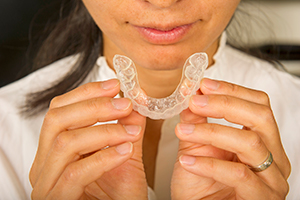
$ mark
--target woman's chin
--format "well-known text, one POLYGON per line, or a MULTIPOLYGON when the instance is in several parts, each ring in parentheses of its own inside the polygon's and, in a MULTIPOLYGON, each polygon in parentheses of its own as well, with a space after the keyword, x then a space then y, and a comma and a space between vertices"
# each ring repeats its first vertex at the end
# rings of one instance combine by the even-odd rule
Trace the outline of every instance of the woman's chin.
POLYGON ((131 57, 136 66, 151 70, 171 70, 182 69, 183 65, 188 57, 195 53, 193 52, 185 54, 184 56, 182 53, 164 53, 153 55, 149 55, 141 57, 136 57, 138 58, 131 57))

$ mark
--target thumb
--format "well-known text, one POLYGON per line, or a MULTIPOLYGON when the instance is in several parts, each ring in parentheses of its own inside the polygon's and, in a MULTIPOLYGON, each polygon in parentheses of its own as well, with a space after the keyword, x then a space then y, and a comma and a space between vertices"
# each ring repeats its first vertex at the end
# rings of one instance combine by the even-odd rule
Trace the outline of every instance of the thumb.
POLYGON ((141 126, 141 132, 142 136, 141 137, 138 141, 134 143, 134 148, 139 151, 135 151, 135 153, 139 152, 142 153, 142 148, 143 138, 145 130, 146 124, 146 117, 142 115, 135 111, 132 111, 129 115, 123 118, 118 120, 118 124, 119 123, 123 125, 137 125, 141 126))
POLYGON ((182 123, 191 124, 206 123, 207 121, 207 117, 205 117, 198 115, 194 113, 188 108, 184 110, 183 110, 180 115, 180 122, 182 123))
MULTIPOLYGON (((202 116, 200 116, 194 113, 188 108, 186 109, 185 110, 181 112, 180 117, 180 121, 181 123, 194 124, 201 123, 205 123, 207 122, 207 118, 202 116)), ((203 94, 200 89, 196 91, 196 95, 200 95, 203 94)))
POLYGON ((144 129, 146 124, 146 117, 143 116, 137 112, 133 110, 129 115, 125 117, 118 120, 118 123, 125 125, 140 125, 144 131, 144 129))

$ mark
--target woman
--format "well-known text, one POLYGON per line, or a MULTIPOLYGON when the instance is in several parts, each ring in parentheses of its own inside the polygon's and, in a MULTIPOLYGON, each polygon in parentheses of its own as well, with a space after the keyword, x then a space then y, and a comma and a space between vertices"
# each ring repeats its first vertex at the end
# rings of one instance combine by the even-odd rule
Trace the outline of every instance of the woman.
MULTIPOLYGON (((64 25, 73 23, 85 25, 64 40, 63 34, 53 34, 48 37, 49 46, 44 47, 52 49, 68 46, 74 49, 71 53, 61 50, 54 60, 64 55, 80 53, 60 60, 14 84, 1 89, 0 97, 2 114, 1 121, 1 152, 4 177, 0 185, 7 189, 0 193, 15 198, 52 199, 154 199, 156 194, 158 199, 285 199, 289 189, 287 180, 290 174, 290 163, 281 142, 281 137, 295 167, 295 156, 292 152, 300 152, 298 147, 294 146, 300 135, 291 135, 300 129, 295 120, 300 116, 300 110, 296 106, 300 98, 295 92, 300 89, 300 80, 277 70, 269 63, 242 53, 226 45, 226 33, 223 33, 240 2, 239 0, 218 1, 174 0, 147 0, 127 1, 83 0, 83 4, 78 1, 74 1, 75 6, 64 25), (160 98, 170 95, 176 87, 181 77, 182 66, 187 58, 195 52, 207 52, 209 59, 209 66, 205 74, 207 78, 202 80, 199 92, 191 98, 189 107, 178 116, 165 120, 151 120, 133 111, 131 100, 122 97, 119 81, 115 79, 112 63, 113 55, 118 54, 125 55, 131 58, 137 66, 140 84, 149 96, 160 98), (64 93, 52 99, 48 110, 40 110, 27 118, 18 113, 27 93, 42 91, 30 96, 35 98, 28 103, 29 110, 46 102, 55 94, 64 93), (99 38, 101 34, 93 23, 87 31, 88 12, 101 31, 103 39, 99 38), (31 165, 30 178, 31 189, 26 176, 31 165), (83 46, 90 46, 83 53, 78 50, 83 46), (105 57, 97 58, 99 53, 105 57), (82 85, 71 90, 77 84, 82 85), (55 85, 50 89, 46 90, 50 85, 55 85), (82 42, 85 36, 87 43, 82 42), (57 82, 60 77, 63 81, 57 82)), ((299 193, 295 189, 299 183, 300 173, 296 171, 292 176, 290 199, 299 197, 299 193)), ((50 60, 46 57, 37 56, 43 59, 50 60)), ((65 33, 71 30, 66 27, 65 33)))

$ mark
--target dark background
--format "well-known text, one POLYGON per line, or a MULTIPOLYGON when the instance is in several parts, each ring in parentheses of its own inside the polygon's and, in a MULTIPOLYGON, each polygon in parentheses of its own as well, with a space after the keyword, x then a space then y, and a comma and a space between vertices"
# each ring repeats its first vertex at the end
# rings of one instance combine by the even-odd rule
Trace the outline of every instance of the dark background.
POLYGON ((30 70, 30 66, 25 67, 28 55, 26 53, 30 43, 29 37, 39 32, 57 7, 58 1, 52 0, 0 0, 0 87, 20 78, 26 74, 30 70), (32 23, 33 19, 35 23, 32 23))

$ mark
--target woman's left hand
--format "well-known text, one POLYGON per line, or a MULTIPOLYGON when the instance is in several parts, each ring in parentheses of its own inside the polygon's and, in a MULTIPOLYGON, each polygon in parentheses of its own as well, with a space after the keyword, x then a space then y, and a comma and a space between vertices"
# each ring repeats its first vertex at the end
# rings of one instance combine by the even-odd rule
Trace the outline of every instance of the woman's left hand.
POLYGON ((176 134, 180 140, 180 144, 177 161, 175 165, 171 186, 172 194, 172 199, 280 199, 284 199, 288 192, 288 186, 287 179, 290 173, 290 164, 281 143, 279 131, 271 109, 268 96, 263 92, 253 90, 225 82, 204 79, 201 83, 200 90, 204 95, 195 95, 191 98, 189 109, 185 110, 181 115, 181 123, 176 126, 176 134), (223 118, 232 123, 243 125, 243 129, 235 128, 217 124, 207 123, 207 117, 214 118, 223 118), (268 168, 260 172, 255 172, 248 167, 251 166, 257 166, 264 162, 271 151, 274 161, 268 168))

